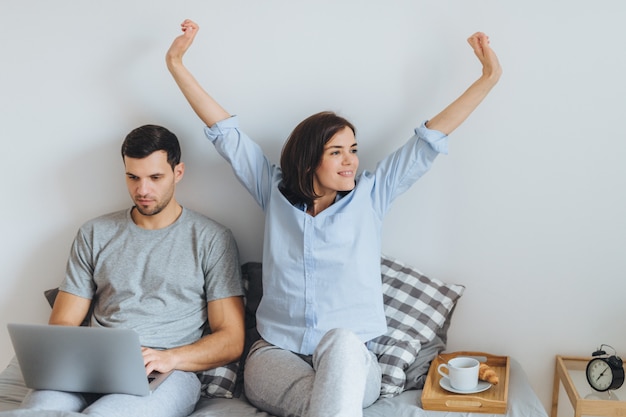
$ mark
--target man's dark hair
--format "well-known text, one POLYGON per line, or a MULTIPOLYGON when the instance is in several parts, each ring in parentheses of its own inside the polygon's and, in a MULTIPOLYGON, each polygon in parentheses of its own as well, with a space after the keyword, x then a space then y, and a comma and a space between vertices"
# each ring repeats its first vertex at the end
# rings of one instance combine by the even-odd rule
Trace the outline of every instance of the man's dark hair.
POLYGON ((315 172, 322 160, 325 145, 330 141, 335 134, 347 127, 356 133, 354 126, 344 118, 330 111, 325 111, 310 116, 298 124, 289 137, 282 150, 280 162, 283 178, 279 187, 284 196, 293 204, 305 204, 310 207, 319 196, 315 194, 314 185, 315 172))
POLYGON ((181 155, 181 151, 179 142, 175 134, 163 127, 155 125, 145 125, 132 130, 126 137, 122 145, 121 150, 122 158, 127 157, 141 159, 146 157, 156 151, 165 151, 167 154, 167 160, 172 169, 180 163, 181 155))

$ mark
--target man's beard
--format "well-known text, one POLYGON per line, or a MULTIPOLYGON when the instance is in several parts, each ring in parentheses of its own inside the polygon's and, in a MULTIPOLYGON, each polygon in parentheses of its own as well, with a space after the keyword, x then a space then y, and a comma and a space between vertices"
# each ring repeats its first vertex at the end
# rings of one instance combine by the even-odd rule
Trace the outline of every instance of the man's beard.
POLYGON ((171 200, 171 198, 170 198, 162 204, 156 206, 155 208, 151 210, 147 210, 141 207, 139 204, 135 203, 135 207, 140 214, 146 216, 153 216, 159 214, 168 205, 171 200))

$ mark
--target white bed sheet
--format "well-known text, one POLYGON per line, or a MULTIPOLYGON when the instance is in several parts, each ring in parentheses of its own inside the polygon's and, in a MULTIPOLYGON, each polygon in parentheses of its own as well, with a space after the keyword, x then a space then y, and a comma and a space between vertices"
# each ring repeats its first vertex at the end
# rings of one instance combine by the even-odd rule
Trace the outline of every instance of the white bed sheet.
MULTIPOLYGON (((407 391, 397 397, 380 399, 372 406, 364 410, 364 417, 504 417, 547 417, 546 411, 528 382, 527 376, 517 361, 511 359, 511 370, 509 384, 509 403, 506 415, 463 412, 448 412, 426 411, 421 408, 421 390, 413 390, 407 391)), ((14 357, 5 370, 0 373, 0 417, 29 417, 33 416, 46 417, 69 417, 82 415, 76 413, 48 412, 25 410, 18 410, 19 404, 28 391, 24 384, 17 362, 14 357)), ((192 416, 199 417, 229 416, 234 417, 273 417, 268 414, 260 411, 246 402, 245 398, 231 399, 214 399, 202 398, 192 416)))

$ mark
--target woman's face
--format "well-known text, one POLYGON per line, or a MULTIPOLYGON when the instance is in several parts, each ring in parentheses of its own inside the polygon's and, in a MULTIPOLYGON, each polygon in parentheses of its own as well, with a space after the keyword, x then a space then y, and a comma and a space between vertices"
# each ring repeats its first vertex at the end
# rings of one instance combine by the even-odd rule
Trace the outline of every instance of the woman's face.
POLYGON ((353 189, 355 185, 355 178, 359 163, 357 152, 357 145, 354 133, 349 127, 345 127, 334 135, 325 145, 321 162, 315 172, 314 179, 314 189, 316 194, 320 197, 342 191, 349 191, 353 189))

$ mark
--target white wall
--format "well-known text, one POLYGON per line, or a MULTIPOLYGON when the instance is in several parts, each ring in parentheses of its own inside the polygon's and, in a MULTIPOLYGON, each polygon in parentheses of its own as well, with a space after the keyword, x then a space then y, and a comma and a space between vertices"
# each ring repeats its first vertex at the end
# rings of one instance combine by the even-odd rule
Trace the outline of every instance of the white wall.
POLYGON ((384 250, 435 277, 467 286, 450 329, 449 350, 471 349, 510 355, 521 361, 544 404, 549 408, 555 353, 586 355, 601 343, 609 343, 626 357, 625 307, 626 191, 626 146, 622 123, 626 107, 626 64, 623 26, 626 4, 620 0, 595 3, 584 0, 507 2, 495 0, 313 1, 172 1, 0 0, 0 133, 5 180, 1 212, 0 362, 6 362, 13 354, 6 330, 6 322, 46 322, 49 311, 41 292, 60 283, 72 237, 82 221, 129 205, 118 148, 126 132, 143 123, 157 123, 169 127, 181 138, 188 172, 177 194, 185 205, 208 214, 234 230, 244 261, 261 259, 262 215, 203 136, 202 129, 165 69, 163 56, 184 17, 195 18, 203 28, 186 61, 201 81, 228 110, 239 115, 244 126, 276 161, 283 141, 298 121, 318 110, 333 109, 357 124, 362 167, 368 168, 410 136, 413 127, 451 102, 479 75, 480 67, 464 39, 478 29, 488 33, 505 69, 500 83, 473 116, 451 136, 451 155, 440 158, 432 171, 397 201, 385 224, 384 250))

